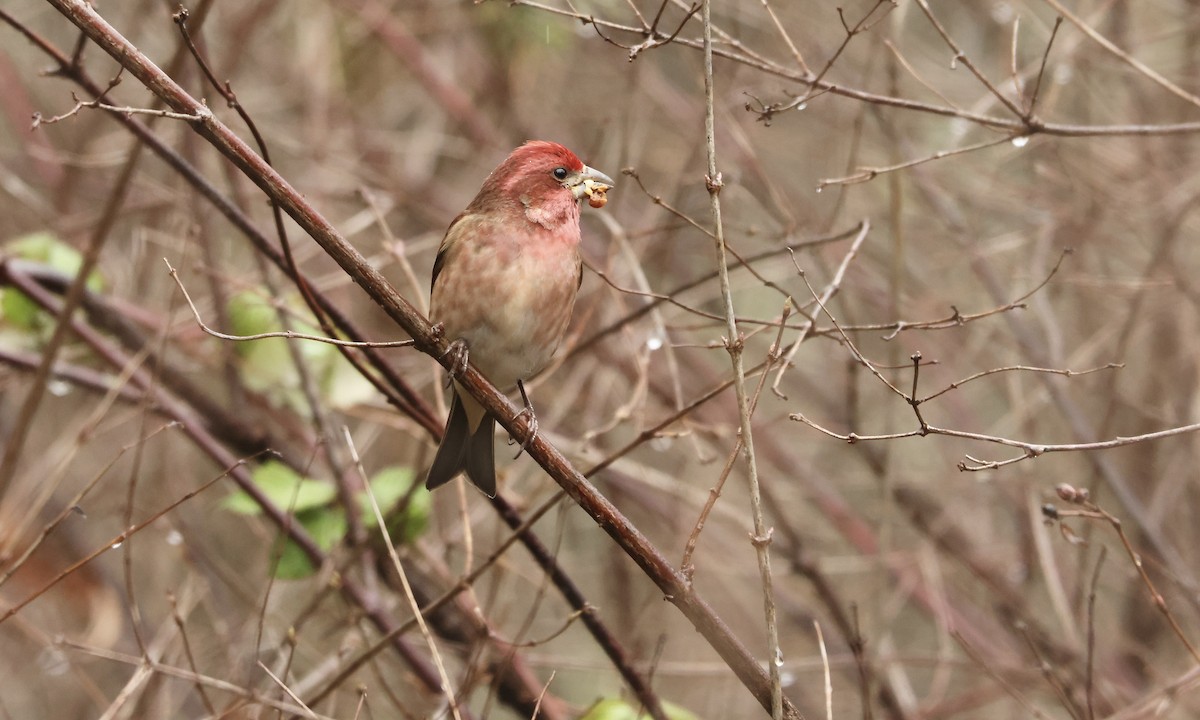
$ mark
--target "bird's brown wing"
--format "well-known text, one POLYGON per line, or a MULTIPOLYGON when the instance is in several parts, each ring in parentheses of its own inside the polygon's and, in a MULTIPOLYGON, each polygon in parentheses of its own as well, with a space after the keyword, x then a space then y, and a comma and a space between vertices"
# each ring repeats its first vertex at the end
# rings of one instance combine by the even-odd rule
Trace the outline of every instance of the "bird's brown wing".
POLYGON ((448 242, 456 225, 461 221, 467 212, 462 212, 450 224, 439 247, 432 270, 431 287, 436 284, 439 275, 446 262, 448 254, 451 250, 453 244, 448 242))

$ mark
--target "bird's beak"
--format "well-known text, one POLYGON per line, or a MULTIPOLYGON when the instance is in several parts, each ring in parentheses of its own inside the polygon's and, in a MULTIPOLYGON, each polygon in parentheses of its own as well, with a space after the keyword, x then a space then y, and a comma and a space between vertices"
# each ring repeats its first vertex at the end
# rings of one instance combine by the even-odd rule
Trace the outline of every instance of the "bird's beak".
POLYGON ((591 167, 585 166, 573 179, 569 186, 576 200, 586 197, 592 200, 604 197, 605 193, 614 186, 613 180, 603 173, 591 167))

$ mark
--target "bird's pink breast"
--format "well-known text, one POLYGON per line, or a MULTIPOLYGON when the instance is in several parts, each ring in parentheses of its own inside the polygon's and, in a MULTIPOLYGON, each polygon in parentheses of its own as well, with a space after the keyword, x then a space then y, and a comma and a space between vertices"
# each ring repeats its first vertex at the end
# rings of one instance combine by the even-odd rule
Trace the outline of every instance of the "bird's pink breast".
POLYGON ((471 362, 499 387, 508 388, 540 371, 549 363, 569 323, 577 291, 580 265, 578 211, 575 207, 574 221, 558 223, 554 230, 522 216, 463 216, 446 237, 451 257, 447 257, 436 283, 431 303, 431 319, 444 324, 447 337, 467 339, 471 362))

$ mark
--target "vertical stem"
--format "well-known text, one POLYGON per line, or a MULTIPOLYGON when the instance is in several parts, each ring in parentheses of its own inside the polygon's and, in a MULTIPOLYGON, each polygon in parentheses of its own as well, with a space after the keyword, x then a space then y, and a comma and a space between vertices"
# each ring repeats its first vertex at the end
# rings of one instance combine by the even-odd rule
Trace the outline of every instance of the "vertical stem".
POLYGON ((722 184, 716 161, 711 9, 711 0, 704 0, 702 11, 704 43, 705 127, 707 157, 706 183, 710 196, 720 287, 726 321, 726 347, 730 355, 734 372, 741 438, 748 465, 749 486, 754 528, 753 544, 756 550, 764 596, 764 607, 769 650, 768 668, 771 687, 771 712, 774 720, 783 718, 782 689, 780 679, 780 666, 782 661, 773 593, 769 549, 771 533, 764 522, 743 360, 743 340, 737 326, 729 280, 719 197, 722 184))

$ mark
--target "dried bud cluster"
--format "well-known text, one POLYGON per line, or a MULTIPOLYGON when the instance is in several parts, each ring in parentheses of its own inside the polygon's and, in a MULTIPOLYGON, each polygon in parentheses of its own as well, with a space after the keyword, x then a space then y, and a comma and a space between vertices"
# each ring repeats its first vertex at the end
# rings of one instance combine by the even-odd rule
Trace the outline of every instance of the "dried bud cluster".
POLYGON ((1057 495, 1064 501, 1078 504, 1087 502, 1090 497, 1090 492, 1085 488, 1077 488, 1066 483, 1060 483, 1055 488, 1057 495))

